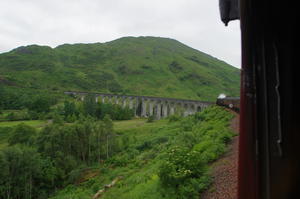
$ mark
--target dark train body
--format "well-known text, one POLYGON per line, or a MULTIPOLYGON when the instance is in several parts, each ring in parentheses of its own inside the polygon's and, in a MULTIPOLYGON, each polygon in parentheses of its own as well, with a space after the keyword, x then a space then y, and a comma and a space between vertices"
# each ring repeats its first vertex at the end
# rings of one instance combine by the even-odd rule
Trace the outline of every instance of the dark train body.
POLYGON ((217 105, 226 107, 233 110, 237 112, 239 112, 240 108, 240 98, 238 97, 226 97, 224 98, 218 98, 216 102, 217 105))

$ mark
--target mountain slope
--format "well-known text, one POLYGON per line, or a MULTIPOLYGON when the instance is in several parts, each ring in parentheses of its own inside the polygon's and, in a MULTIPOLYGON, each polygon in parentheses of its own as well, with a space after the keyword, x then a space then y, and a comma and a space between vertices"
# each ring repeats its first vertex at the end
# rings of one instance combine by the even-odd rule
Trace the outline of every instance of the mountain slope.
POLYGON ((211 56, 191 48, 175 40, 165 38, 153 37, 126 37, 105 43, 85 44, 66 44, 53 48, 34 45, 17 48, 9 52, 0 55, 0 84, 7 86, 38 89, 47 89, 50 91, 57 91, 74 90, 130 94, 139 95, 144 95, 193 99, 209 100, 214 101, 219 93, 225 93, 229 95, 239 95, 239 70, 211 56))

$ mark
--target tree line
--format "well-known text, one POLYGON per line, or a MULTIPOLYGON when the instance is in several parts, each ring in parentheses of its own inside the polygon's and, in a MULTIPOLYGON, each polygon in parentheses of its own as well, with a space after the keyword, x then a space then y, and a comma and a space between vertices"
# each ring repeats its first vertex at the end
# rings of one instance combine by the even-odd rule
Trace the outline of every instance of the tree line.
POLYGON ((15 199, 46 198, 57 189, 62 187, 69 183, 69 180, 76 169, 83 168, 95 164, 99 164, 108 159, 115 153, 120 150, 113 127, 112 119, 107 115, 101 120, 97 120, 90 118, 76 122, 72 124, 56 123, 47 126, 39 132, 34 128, 23 124, 19 125, 13 129, 8 140, 8 147, 4 148, 0 153, 0 198, 15 199))
POLYGON ((19 120, 34 120, 39 119, 43 120, 48 119, 54 119, 58 117, 62 119, 67 122, 74 122, 84 116, 84 117, 88 116, 96 118, 102 120, 105 115, 110 115, 111 119, 116 120, 126 120, 131 119, 134 115, 133 110, 128 107, 123 107, 119 105, 107 103, 97 103, 95 100, 95 96, 91 95, 86 96, 83 102, 75 99, 68 96, 58 96, 52 93, 38 92, 34 94, 32 91, 14 90, 6 88, 0 86, 0 120, 16 121, 19 120), (1 110, 19 110, 17 111, 9 111, 6 115, 1 117, 1 110))

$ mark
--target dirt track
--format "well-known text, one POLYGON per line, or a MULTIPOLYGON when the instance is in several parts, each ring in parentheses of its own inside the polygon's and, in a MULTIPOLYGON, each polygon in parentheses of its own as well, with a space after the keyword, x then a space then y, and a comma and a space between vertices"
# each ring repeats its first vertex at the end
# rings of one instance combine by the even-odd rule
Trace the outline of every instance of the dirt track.
MULTIPOLYGON (((237 199, 237 182, 238 160, 238 136, 235 136, 229 145, 228 152, 224 155, 212 165, 213 169, 213 183, 211 187, 205 192, 201 195, 201 199, 237 199)), ((231 127, 238 134, 239 122, 239 115, 235 113, 236 117, 232 120, 231 127)))

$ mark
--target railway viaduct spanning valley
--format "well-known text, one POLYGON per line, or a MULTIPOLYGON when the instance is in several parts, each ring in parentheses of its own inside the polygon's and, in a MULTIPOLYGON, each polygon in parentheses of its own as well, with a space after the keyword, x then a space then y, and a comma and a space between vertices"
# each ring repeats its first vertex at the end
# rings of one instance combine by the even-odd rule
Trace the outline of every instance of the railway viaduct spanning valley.
POLYGON ((234 113, 224 109, 239 107, 239 98, 228 98, 216 99, 219 93, 225 93, 229 96, 239 95, 240 70, 233 67, 223 61, 189 47, 175 40, 157 37, 124 37, 111 42, 90 44, 66 44, 53 48, 45 46, 32 45, 18 48, 0 55, 0 168, 5 168, 0 171, 0 198, 35 199, 39 198, 64 199, 69 198, 138 199, 162 198, 169 199, 179 198, 184 199, 199 198, 199 194, 206 189, 210 190, 211 176, 206 169, 226 151, 226 146, 234 135, 229 126, 234 113), (111 189, 107 189, 118 181, 118 185, 111 189))
POLYGON ((0 54, 0 168, 5 168, 0 171, 0 198, 17 198, 21 199, 32 198, 98 198, 109 199, 120 198, 127 199, 136 198, 140 199, 161 198, 169 199, 178 198, 186 199, 199 198, 199 194, 206 189, 210 190, 211 176, 207 169, 226 150, 225 146, 234 135, 229 128, 233 113, 222 108, 234 108, 239 105, 237 98, 215 99, 220 92, 230 96, 235 96, 239 94, 240 71, 224 62, 205 53, 200 52, 172 39, 153 37, 126 37, 111 42, 90 44, 65 44, 55 48, 34 45, 17 48, 7 53, 0 54), (111 189, 107 189, 120 179, 120 184, 111 189), (169 120, 164 118, 175 114, 169 120), (6 168, 13 168, 13 172, 6 168), (192 117, 197 112, 197 117, 192 117))
POLYGON ((154 97, 146 96, 122 95, 112 94, 98 93, 82 92, 70 91, 66 91, 65 94, 75 96, 84 101, 85 96, 90 95, 94 96, 96 102, 100 101, 104 103, 107 102, 120 105, 124 107, 128 106, 129 108, 134 110, 135 115, 143 117, 153 116, 157 119, 161 119, 179 112, 183 114, 183 116, 187 116, 195 113, 202 110, 207 107, 214 103, 211 102, 192 100, 177 99, 171 98, 154 97))

